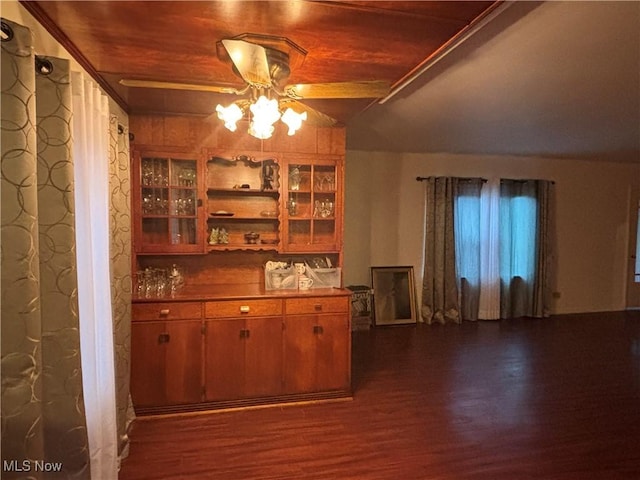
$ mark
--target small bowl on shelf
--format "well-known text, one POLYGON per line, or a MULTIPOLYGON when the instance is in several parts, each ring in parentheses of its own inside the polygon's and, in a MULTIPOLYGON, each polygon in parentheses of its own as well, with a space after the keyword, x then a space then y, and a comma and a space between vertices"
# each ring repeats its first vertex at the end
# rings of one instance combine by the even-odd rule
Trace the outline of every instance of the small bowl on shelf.
POLYGON ((253 232, 249 232, 244 235, 245 241, 248 244, 257 244, 258 240, 260 236, 258 233, 253 232))

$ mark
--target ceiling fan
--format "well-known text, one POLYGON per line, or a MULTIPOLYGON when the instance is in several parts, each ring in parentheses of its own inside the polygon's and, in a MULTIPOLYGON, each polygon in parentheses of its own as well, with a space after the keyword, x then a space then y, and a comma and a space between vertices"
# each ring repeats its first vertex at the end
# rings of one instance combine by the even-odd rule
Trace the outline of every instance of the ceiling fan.
POLYGON ((293 134, 304 119, 315 126, 334 126, 337 120, 304 104, 299 100, 312 99, 365 98, 378 98, 386 96, 389 92, 389 83, 381 81, 362 81, 303 84, 286 84, 292 69, 300 67, 303 62, 307 52, 288 38, 246 33, 235 37, 221 40, 216 43, 218 58, 231 66, 233 70, 246 84, 240 88, 222 84, 207 85, 130 79, 122 79, 119 83, 128 87, 154 88, 211 92, 243 96, 227 107, 220 105, 215 109, 229 130, 235 130, 235 123, 248 114, 251 121, 249 133, 259 138, 269 138, 273 130, 273 124, 279 118, 289 126, 289 135, 293 134))

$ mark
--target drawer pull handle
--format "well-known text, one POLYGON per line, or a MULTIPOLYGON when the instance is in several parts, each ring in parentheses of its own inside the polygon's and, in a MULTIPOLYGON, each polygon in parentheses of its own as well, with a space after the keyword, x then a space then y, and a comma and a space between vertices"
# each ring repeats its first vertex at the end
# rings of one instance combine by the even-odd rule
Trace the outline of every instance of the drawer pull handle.
POLYGON ((170 339, 170 334, 166 333, 160 333, 158 337, 158 343, 161 344, 165 343, 169 343, 170 339))
POLYGON ((322 311, 322 304, 315 304, 314 307, 315 311, 322 311))
POLYGON ((250 307, 247 305, 244 305, 240 306, 240 312, 243 313, 249 313, 250 311, 250 307))
POLYGON ((250 336, 250 330, 248 329, 241 329, 240 332, 240 338, 249 338, 250 336))
POLYGON ((316 334, 322 334, 323 332, 323 327, 319 325, 315 325, 313 328, 313 333, 316 334))
POLYGON ((159 313, 161 317, 162 316, 165 317, 169 315, 170 311, 170 309, 161 309, 159 313))

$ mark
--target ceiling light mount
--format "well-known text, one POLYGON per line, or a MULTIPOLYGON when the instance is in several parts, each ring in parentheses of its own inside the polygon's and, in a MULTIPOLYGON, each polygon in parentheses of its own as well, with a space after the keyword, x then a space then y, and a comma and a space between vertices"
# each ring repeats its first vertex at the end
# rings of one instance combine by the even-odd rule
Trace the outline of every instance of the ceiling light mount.
POLYGON ((307 53, 307 51, 286 37, 264 35, 249 33, 244 33, 227 39, 221 40, 216 43, 216 50, 218 58, 223 62, 230 65, 234 73, 241 78, 246 79, 239 70, 236 63, 225 44, 225 40, 248 42, 264 48, 266 54, 268 67, 272 85, 277 86, 282 85, 289 77, 291 72, 302 66, 307 53))

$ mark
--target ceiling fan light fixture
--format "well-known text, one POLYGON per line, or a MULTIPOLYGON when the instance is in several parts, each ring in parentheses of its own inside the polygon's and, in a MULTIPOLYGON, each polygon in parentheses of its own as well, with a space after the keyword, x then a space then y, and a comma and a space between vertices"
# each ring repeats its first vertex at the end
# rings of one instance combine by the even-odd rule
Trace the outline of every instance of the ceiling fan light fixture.
POLYGON ((274 125, 268 125, 257 123, 253 121, 249 125, 248 133, 256 138, 263 140, 268 139, 271 137, 274 131, 274 125))
POLYGON ((249 106, 252 115, 252 119, 250 124, 249 133, 253 136, 260 139, 266 139, 270 138, 274 130, 273 124, 281 117, 278 105, 278 101, 274 99, 270 100, 262 94, 255 103, 249 106))
POLYGON ((296 131, 300 129, 303 121, 307 120, 307 112, 299 113, 295 112, 292 108, 287 108, 281 118, 282 122, 286 124, 289 127, 288 134, 290 136, 294 135, 296 131))
POLYGON ((233 132, 235 132, 237 128, 237 123, 243 116, 243 112, 237 104, 233 103, 227 107, 225 107, 219 104, 217 105, 216 110, 218 118, 222 120, 226 128, 233 132))

